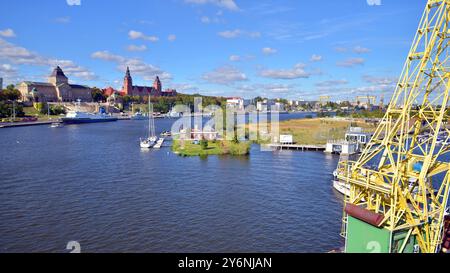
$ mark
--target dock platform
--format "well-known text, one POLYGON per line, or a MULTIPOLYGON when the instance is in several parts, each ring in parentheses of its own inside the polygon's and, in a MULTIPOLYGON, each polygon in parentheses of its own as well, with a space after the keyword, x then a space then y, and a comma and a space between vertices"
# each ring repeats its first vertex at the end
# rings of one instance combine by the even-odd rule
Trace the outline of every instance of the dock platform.
POLYGON ((273 143, 267 145, 268 147, 280 150, 290 150, 309 151, 325 151, 326 147, 326 145, 312 145, 292 144, 283 144, 273 143))
POLYGON ((55 120, 51 121, 45 121, 27 122, 23 122, 5 123, 0 123, 0 128, 9 128, 20 127, 37 126, 46 125, 50 125, 53 123, 61 123, 61 121, 59 120, 55 120))
POLYGON ((163 144, 165 139, 164 138, 160 138, 157 142, 153 147, 155 149, 160 149, 162 145, 163 144))

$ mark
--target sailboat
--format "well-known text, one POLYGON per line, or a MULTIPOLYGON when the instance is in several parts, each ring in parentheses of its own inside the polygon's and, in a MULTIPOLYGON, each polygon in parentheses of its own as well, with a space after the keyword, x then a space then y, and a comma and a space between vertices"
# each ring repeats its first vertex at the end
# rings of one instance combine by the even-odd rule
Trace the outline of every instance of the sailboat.
POLYGON ((142 139, 141 137, 140 142, 140 147, 143 148, 149 148, 153 147, 158 139, 156 136, 155 130, 155 126, 153 114, 153 110, 152 105, 150 99, 150 95, 149 98, 149 103, 148 101, 149 106, 148 121, 149 119, 148 126, 149 129, 147 138, 142 139))

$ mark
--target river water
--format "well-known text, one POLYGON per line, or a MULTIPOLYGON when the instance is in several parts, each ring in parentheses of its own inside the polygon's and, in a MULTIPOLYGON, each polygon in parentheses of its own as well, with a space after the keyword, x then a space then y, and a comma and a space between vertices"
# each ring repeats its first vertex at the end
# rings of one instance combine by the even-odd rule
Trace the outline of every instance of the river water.
MULTIPOLYGON (((342 198, 331 186, 332 172, 338 163, 338 157, 318 152, 279 151, 264 152, 254 145, 249 156, 238 157, 222 156, 211 156, 205 159, 180 157, 170 152, 170 141, 160 150, 140 151, 138 139, 146 134, 145 121, 121 121, 110 123, 66 126, 62 128, 50 128, 46 126, 0 129, 0 252, 69 252, 65 247, 70 240, 80 242, 82 252, 325 252, 339 247, 344 243, 339 236, 342 210, 342 198)), ((159 118, 156 122, 157 131, 170 130, 173 120, 159 118)), ((280 119, 297 118, 302 114, 281 115, 280 119)))

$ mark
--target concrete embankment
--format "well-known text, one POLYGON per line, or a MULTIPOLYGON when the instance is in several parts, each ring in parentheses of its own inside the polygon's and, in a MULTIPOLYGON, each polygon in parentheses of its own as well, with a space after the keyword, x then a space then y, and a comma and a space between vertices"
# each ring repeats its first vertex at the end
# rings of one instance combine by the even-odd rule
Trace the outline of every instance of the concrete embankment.
POLYGON ((49 125, 55 123, 62 122, 59 120, 56 120, 52 121, 44 121, 28 122, 24 122, 6 123, 0 123, 0 128, 4 128, 23 127, 32 126, 49 125))

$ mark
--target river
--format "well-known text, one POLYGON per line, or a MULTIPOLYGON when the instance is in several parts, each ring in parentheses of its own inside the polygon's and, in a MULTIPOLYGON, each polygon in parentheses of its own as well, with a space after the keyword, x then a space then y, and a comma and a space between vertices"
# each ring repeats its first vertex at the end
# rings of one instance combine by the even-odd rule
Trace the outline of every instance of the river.
MULTIPOLYGON (((344 245, 340 237, 342 198, 332 187, 332 174, 339 157, 318 152, 279 151, 264 152, 254 145, 249 156, 238 157, 222 156, 211 156, 205 159, 196 157, 188 158, 177 156, 170 151, 170 141, 160 150, 141 151, 138 139, 146 134, 145 121, 121 121, 110 123, 66 126, 62 128, 50 128, 46 126, 0 129, 1 162, 0 167, 0 252, 68 252, 65 247, 70 240, 80 242, 82 252, 326 252, 344 245)), ((159 132, 170 129, 173 119, 156 119, 156 127, 159 132)), ((301 117, 301 114, 281 115, 280 120, 301 117)))

